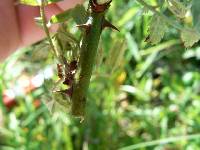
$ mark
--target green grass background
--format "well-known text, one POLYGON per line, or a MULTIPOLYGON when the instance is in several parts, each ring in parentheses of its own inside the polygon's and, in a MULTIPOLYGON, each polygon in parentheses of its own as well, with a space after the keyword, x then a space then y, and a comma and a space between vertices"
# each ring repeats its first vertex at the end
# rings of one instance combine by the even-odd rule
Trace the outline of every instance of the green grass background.
MULTIPOLYGON (((198 42, 193 48, 185 49, 180 39, 180 35, 178 31, 169 26, 167 33, 161 43, 154 45, 144 42, 148 34, 148 25, 152 16, 151 12, 143 13, 144 9, 133 0, 114 0, 107 16, 110 21, 120 29, 120 33, 107 29, 103 32, 97 60, 89 91, 85 119, 83 123, 67 114, 51 115, 43 102, 39 108, 34 107, 33 103, 37 98, 42 102, 44 97, 51 97, 51 92, 44 84, 32 92, 25 95, 21 94, 16 98, 18 105, 10 110, 6 109, 2 102, 4 90, 22 84, 17 81, 21 76, 25 75, 30 77, 34 76, 48 68, 57 67, 48 50, 44 49, 39 49, 37 44, 32 46, 18 51, 1 64, 0 75, 0 104, 1 116, 4 120, 0 129, 0 149, 5 150, 82 150, 130 150, 134 149, 145 150, 200 150, 200 48, 198 42)), ((55 70, 51 83, 53 85, 57 79, 57 74, 55 70)), ((77 30, 74 25, 70 25, 69 29, 76 34, 77 30)), ((149 0, 150 4, 155 5, 157 1, 149 0)), ((166 9, 167 16, 173 16, 166 9)))

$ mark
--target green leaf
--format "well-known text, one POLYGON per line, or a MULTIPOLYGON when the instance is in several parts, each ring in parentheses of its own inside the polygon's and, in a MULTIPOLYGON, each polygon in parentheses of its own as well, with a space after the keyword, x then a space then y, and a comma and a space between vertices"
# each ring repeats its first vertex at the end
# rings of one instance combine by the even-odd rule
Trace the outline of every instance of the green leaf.
MULTIPOLYGON (((20 5, 21 4, 33 6, 41 6, 41 0, 19 0, 20 5)), ((51 4, 54 3, 61 1, 64 1, 62 0, 45 0, 45 5, 51 4)))
POLYGON ((192 2, 192 6, 191 10, 193 18, 193 22, 194 28, 198 30, 200 33, 200 0, 193 0, 192 2))
POLYGON ((42 100, 43 102, 46 106, 51 114, 62 113, 68 114, 70 111, 71 104, 70 99, 69 97, 62 93, 57 92, 53 92, 53 91, 47 89, 53 89, 57 90, 58 89, 59 91, 60 82, 58 82, 54 84, 49 80, 45 80, 44 83, 45 88, 46 88, 48 93, 51 93, 47 95, 47 94, 42 96, 42 100))
POLYGON ((86 22, 87 17, 87 13, 83 5, 78 4, 77 6, 76 4, 76 7, 72 9, 70 9, 61 13, 57 15, 53 15, 50 20, 50 23, 54 23, 52 24, 58 23, 62 23, 67 21, 72 18, 73 18, 76 23, 78 24, 82 24, 86 22))
POLYGON ((184 18, 185 17, 187 12, 187 8, 185 7, 183 3, 178 0, 167 0, 169 10, 176 16, 180 18, 184 18))
POLYGON ((77 24, 82 24, 86 23, 88 14, 87 13, 87 12, 84 7, 85 6, 78 4, 80 5, 76 5, 76 7, 72 10, 71 14, 74 20, 77 24))
POLYGON ((194 44, 200 40, 200 35, 198 31, 192 28, 184 28, 181 32, 181 38, 184 43, 185 47, 190 47, 194 45, 194 44))
POLYGON ((128 46, 128 47, 131 53, 137 62, 141 60, 141 56, 140 55, 138 46, 135 40, 131 35, 132 34, 128 33, 126 34, 126 38, 128 46))
POLYGON ((4 145, 5 146, 17 146, 17 143, 13 142, 14 138, 15 138, 14 134, 10 131, 6 129, 0 127, 0 140, 1 138, 0 142, 0 146, 4 145))
POLYGON ((79 45, 79 41, 69 32, 68 32, 66 24, 64 24, 64 23, 60 25, 58 30, 56 34, 55 33, 54 44, 55 45, 57 50, 58 50, 58 54, 65 57, 67 61, 70 61, 76 59, 78 56, 79 45))
POLYGON ((149 42, 153 44, 156 44, 160 42, 164 36, 165 32, 166 32, 167 28, 165 20, 164 20, 159 16, 155 14, 154 15, 152 18, 149 29, 149 36, 147 40, 149 42))
POLYGON ((42 41, 42 42, 34 46, 33 50, 31 54, 31 62, 41 62, 39 61, 47 59, 49 55, 49 50, 50 52, 51 48, 48 42, 46 41, 42 41))
POLYGON ((50 23, 54 24, 58 23, 62 23, 69 20, 71 17, 71 15, 72 9, 70 9, 68 10, 63 12, 57 15, 53 15, 50 20, 50 23))

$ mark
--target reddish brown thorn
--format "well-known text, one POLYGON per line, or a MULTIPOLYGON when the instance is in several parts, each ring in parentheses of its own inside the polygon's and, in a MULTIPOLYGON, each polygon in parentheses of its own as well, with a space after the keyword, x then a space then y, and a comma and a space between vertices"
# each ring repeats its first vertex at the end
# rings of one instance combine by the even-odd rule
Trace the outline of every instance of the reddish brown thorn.
POLYGON ((63 71, 62 68, 63 70, 63 65, 61 64, 57 64, 58 77, 61 79, 63 78, 63 71))
POLYGON ((111 28, 118 31, 119 32, 120 32, 119 29, 109 22, 110 21, 104 20, 102 28, 103 28, 103 29, 107 27, 110 28, 111 28))
POLYGON ((70 85, 71 84, 71 80, 67 79, 65 79, 63 83, 65 85, 70 85))
POLYGON ((73 83, 73 77, 69 77, 65 79, 63 83, 65 85, 71 86, 73 83))
POLYGON ((65 85, 71 86, 73 84, 74 78, 74 73, 72 72, 68 72, 70 73, 67 73, 66 77, 63 83, 65 85))
POLYGON ((72 71, 76 70, 77 68, 77 61, 76 60, 72 60, 74 61, 70 62, 69 66, 69 70, 72 71))

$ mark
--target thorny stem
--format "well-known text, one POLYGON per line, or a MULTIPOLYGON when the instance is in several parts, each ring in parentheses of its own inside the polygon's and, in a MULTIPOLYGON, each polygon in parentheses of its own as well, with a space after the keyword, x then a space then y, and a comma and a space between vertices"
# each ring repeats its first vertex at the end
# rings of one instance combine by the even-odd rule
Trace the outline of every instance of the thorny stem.
POLYGON ((88 31, 87 29, 86 29, 82 42, 80 55, 79 66, 79 70, 78 70, 75 83, 73 85, 72 105, 72 115, 79 117, 83 117, 84 115, 86 100, 86 95, 89 87, 90 79, 92 74, 93 66, 94 66, 97 53, 98 46, 102 30, 102 26, 104 22, 104 18, 105 12, 101 12, 99 13, 92 11, 88 22, 90 22, 88 31))
POLYGON ((183 27, 179 24, 178 24, 170 19, 166 16, 158 11, 152 6, 148 4, 143 0, 137 0, 138 4, 139 3, 151 11, 157 15, 161 17, 169 24, 175 28, 179 30, 181 30, 183 27))
MULTIPOLYGON (((72 86, 73 91, 71 99, 72 105, 71 112, 74 116, 83 118, 85 110, 86 98, 86 96, 89 86, 92 73, 93 67, 95 63, 98 47, 101 33, 102 33, 103 28, 108 27, 118 30, 111 24, 109 24, 109 22, 105 20, 105 13, 111 2, 111 0, 110 0, 106 3, 102 4, 98 4, 96 0, 90 0, 89 7, 90 8, 91 8, 87 23, 83 25, 79 25, 79 27, 85 27, 85 31, 80 49, 80 55, 78 65, 78 71, 77 69, 75 80, 72 86)), ((45 2, 44 0, 41 0, 40 14, 41 14, 43 25, 45 31, 51 47, 54 53, 58 58, 60 60, 64 63, 63 64, 67 66, 67 64, 65 64, 65 59, 59 56, 57 49, 55 47, 49 32, 46 22, 45 14, 44 10, 45 2)))

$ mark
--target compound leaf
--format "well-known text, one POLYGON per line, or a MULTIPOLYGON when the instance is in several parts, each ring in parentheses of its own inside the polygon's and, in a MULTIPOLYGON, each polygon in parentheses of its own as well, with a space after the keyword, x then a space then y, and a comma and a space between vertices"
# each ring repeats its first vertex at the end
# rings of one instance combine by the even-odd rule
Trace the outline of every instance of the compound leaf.
POLYGON ((183 3, 178 0, 167 0, 168 4, 168 7, 171 12, 176 16, 180 18, 184 18, 185 17, 188 10, 187 9, 184 5, 183 3))
POLYGON ((181 34, 181 38, 184 43, 185 47, 190 47, 194 45, 194 44, 200 40, 200 35, 196 29, 190 28, 184 28, 183 30, 182 28, 181 34))

